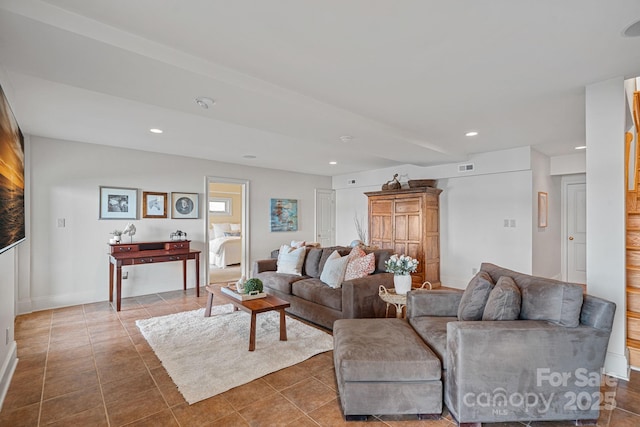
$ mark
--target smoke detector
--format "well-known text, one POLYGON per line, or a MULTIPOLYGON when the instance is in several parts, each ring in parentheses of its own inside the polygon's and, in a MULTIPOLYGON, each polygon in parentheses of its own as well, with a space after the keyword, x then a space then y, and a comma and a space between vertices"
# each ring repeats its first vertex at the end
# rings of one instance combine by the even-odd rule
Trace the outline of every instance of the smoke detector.
POLYGON ((214 105, 215 101, 212 99, 208 97, 197 97, 196 96, 195 101, 197 105, 204 109, 207 109, 214 105))

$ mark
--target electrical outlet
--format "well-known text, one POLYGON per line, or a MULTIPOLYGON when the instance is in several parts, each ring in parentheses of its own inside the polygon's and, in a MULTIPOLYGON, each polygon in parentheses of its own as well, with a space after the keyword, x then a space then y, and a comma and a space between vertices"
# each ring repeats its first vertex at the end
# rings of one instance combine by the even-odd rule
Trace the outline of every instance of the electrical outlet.
POLYGON ((126 271, 122 273, 122 279, 124 280, 128 279, 128 271, 126 271))
POLYGON ((509 221, 508 219, 504 219, 504 227, 509 227, 509 221))
POLYGON ((57 227, 60 228, 64 228, 65 226, 65 218, 58 218, 57 221, 57 227))
POLYGON ((515 219, 511 219, 509 222, 509 226, 512 228, 515 228, 516 226, 516 221, 515 219))
POLYGON ((349 180, 348 180, 347 184, 350 185, 356 184, 356 180, 355 179, 351 179, 349 180))

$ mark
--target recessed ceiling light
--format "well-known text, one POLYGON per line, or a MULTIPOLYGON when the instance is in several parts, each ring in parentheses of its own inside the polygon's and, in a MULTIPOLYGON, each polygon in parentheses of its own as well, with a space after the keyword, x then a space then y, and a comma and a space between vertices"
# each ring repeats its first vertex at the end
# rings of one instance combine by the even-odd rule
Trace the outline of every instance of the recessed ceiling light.
POLYGON ((576 146, 575 149, 578 150, 582 150, 588 148, 585 146, 576 146))
POLYGON ((627 27, 623 32, 624 37, 636 37, 640 36, 640 21, 637 21, 627 27))
POLYGON ((160 134, 163 133, 163 130, 156 128, 153 128, 149 129, 149 131, 156 134, 160 134))
POLYGON ((329 164, 331 165, 335 165, 338 163, 335 161, 330 161, 329 164))
POLYGON ((470 137, 479 135, 478 134, 478 132, 476 131, 470 131, 466 133, 465 132, 465 136, 470 137))
POLYGON ((215 101, 211 98, 207 97, 196 97, 195 100, 196 104, 202 108, 207 109, 214 105, 215 101))
POLYGON ((248 159, 254 159, 257 157, 254 155, 244 155, 243 158, 248 159))

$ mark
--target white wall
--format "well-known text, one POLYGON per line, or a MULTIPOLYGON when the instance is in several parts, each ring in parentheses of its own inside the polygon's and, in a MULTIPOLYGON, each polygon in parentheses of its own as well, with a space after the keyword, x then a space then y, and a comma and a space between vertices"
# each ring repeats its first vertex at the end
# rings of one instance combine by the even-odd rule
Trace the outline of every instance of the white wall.
POLYGON ((586 155, 587 175, 587 281, 589 293, 616 302, 617 308, 613 330, 611 335, 605 367, 608 372, 619 377, 626 378, 628 365, 625 353, 626 346, 625 339, 625 236, 624 139, 625 113, 624 83, 622 78, 615 78, 586 87, 586 133, 587 151, 586 155))
POLYGON ((532 261, 532 274, 539 276, 552 278, 561 279, 561 261, 562 257, 561 250, 562 245, 561 238, 562 223, 561 218, 561 208, 562 204, 561 193, 561 178, 550 176, 550 158, 532 149, 532 171, 533 175, 532 200, 532 240, 533 244, 532 261), (547 227, 538 227, 538 192, 547 192, 547 227))
POLYGON ((558 175, 581 174, 586 172, 586 154, 584 151, 576 154, 550 157, 550 175, 558 175))
POLYGON ((403 184, 410 179, 438 179, 438 188, 444 189, 440 197, 441 255, 441 277, 443 285, 464 288, 472 276, 472 270, 479 267, 481 262, 491 262, 529 274, 532 268, 532 235, 531 231, 532 213, 532 180, 530 147, 473 155, 469 160, 476 167, 473 172, 459 173, 456 164, 425 167, 407 165, 333 177, 333 187, 336 191, 337 219, 337 241, 339 245, 357 238, 353 221, 354 212, 367 214, 367 199, 363 192, 380 190, 382 185, 397 172, 403 184), (504 219, 514 219, 516 227, 504 227, 504 219), (356 184, 349 184, 354 179, 356 184))
POLYGON ((16 256, 17 246, 5 252, 0 255, 0 354, 0 410, 6 395, 12 375, 17 363, 17 352, 16 343, 14 339, 15 296, 16 278, 16 256))
MULTIPOLYGON (((30 259, 19 261, 29 263, 30 281, 27 295, 20 295, 19 307, 25 311, 72 305, 108 299, 108 246, 109 232, 116 228, 122 229, 127 220, 99 220, 99 185, 136 188, 141 191, 200 193, 200 219, 140 219, 133 221, 138 229, 133 241, 166 240, 176 228, 187 232, 193 248, 204 250, 205 226, 205 175, 250 180, 250 260, 267 257, 270 251, 291 240, 313 240, 314 226, 314 188, 327 188, 332 180, 328 177, 309 175, 235 165, 197 159, 37 137, 31 136, 31 224, 30 259), (298 200, 299 228, 297 232, 270 233, 269 208, 270 198, 289 198, 298 200), (65 218, 65 228, 57 228, 58 218, 65 218)), ((123 282, 123 297, 178 289, 182 287, 181 263, 164 263, 155 265, 128 267, 129 279, 123 282)), ((194 287, 193 261, 188 262, 188 287, 194 287)), ((205 264, 201 261, 201 284, 205 283, 205 264)))

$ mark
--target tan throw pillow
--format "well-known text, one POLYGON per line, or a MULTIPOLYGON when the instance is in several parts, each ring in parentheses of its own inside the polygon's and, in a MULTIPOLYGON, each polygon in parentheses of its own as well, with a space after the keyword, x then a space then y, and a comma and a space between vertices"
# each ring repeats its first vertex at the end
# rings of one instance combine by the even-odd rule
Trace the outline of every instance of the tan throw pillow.
POLYGON ((288 245, 282 245, 279 251, 277 262, 277 273, 281 273, 302 276, 301 272, 305 254, 305 248, 303 247, 297 249, 293 249, 288 245))
POLYGON ((361 248, 356 246, 352 250, 348 256, 349 258, 345 273, 344 281, 365 277, 374 272, 375 270, 375 254, 373 253, 367 255, 361 248))
POLYGON ((349 258, 348 256, 341 257, 338 251, 334 251, 327 259, 323 268, 320 278, 322 282, 335 289, 340 288, 344 279, 346 269, 349 258))

